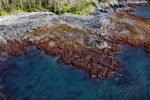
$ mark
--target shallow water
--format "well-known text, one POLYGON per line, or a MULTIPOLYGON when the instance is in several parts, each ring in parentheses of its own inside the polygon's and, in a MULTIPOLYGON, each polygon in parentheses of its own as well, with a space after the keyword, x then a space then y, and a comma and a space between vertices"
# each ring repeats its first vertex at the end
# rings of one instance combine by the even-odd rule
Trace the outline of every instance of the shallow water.
POLYGON ((150 7, 140 6, 134 6, 133 9, 136 10, 132 13, 134 14, 148 18, 150 18, 150 7))
POLYGON ((1 68, 5 66, 5 73, 0 71, 0 91, 7 95, 8 100, 136 100, 134 99, 141 100, 150 100, 150 57, 144 56, 144 52, 139 48, 123 47, 123 50, 119 53, 117 57, 124 66, 124 69, 121 74, 117 74, 110 79, 103 79, 99 80, 95 79, 90 79, 84 71, 74 68, 71 66, 64 65, 58 62, 57 58, 53 58, 47 55, 41 51, 35 48, 29 49, 25 55, 21 55, 16 57, 11 57, 8 61, 4 63, 0 63, 1 68))

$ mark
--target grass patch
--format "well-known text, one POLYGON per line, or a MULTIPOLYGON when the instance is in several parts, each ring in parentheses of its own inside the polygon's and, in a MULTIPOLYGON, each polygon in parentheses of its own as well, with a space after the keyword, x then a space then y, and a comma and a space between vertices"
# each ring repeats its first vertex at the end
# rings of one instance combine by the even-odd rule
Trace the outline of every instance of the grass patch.
POLYGON ((92 11, 93 11, 94 8, 97 7, 97 2, 104 2, 109 0, 94 0, 96 1, 90 0, 72 0, 74 1, 70 0, 2 0, 0 3, 0 16, 2 15, 14 13, 19 12, 29 12, 46 11, 51 11, 57 13, 55 14, 60 14, 68 12, 74 14, 80 14, 80 15, 88 13, 92 11))

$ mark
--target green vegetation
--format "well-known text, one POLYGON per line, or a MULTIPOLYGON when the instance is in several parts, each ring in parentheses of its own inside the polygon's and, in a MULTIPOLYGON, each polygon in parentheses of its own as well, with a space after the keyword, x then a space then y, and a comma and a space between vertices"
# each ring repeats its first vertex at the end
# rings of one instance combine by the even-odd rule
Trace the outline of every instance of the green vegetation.
POLYGON ((56 13, 59 14, 67 12, 70 12, 74 14, 84 14, 92 11, 96 5, 95 1, 100 2, 105 2, 109 0, 0 0, 0 15, 11 14, 9 13, 14 13, 22 11, 28 12, 45 11, 51 11, 56 13))

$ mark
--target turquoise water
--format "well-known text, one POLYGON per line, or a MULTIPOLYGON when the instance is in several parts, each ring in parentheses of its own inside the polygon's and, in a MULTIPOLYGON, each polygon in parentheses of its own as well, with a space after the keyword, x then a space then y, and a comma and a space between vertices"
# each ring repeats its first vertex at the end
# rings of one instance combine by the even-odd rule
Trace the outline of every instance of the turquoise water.
POLYGON ((117 57, 124 66, 124 70, 122 72, 118 73, 109 79, 93 79, 89 78, 87 74, 83 71, 75 68, 71 66, 63 65, 57 59, 59 58, 53 58, 47 55, 41 51, 35 48, 29 49, 27 53, 24 55, 9 58, 6 62, 0 63, 1 68, 0 71, 0 91, 7 95, 7 100, 150 100, 150 57, 144 55, 143 50, 139 48, 123 47, 123 50, 117 54, 117 57), (1 71, 2 69, 3 67, 3 71, 1 71))
POLYGON ((150 7, 140 6, 135 6, 133 7, 135 11, 133 13, 137 15, 142 16, 148 18, 150 18, 150 7))

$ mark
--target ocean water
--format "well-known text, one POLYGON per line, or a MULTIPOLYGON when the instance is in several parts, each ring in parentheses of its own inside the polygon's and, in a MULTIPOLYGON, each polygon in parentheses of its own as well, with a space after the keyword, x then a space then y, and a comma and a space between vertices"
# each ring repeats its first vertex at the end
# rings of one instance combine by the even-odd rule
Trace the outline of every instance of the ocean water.
POLYGON ((141 16, 148 18, 150 18, 150 7, 140 6, 134 6, 133 8, 135 11, 131 13, 141 16))
POLYGON ((53 58, 47 55, 43 52, 35 48, 30 48, 24 55, 20 55, 16 57, 11 57, 5 62, 0 62, 0 92, 6 95, 8 100, 150 100, 150 57, 144 55, 144 51, 140 48, 135 48, 124 46, 120 52, 116 54, 117 59, 123 64, 123 70, 115 74, 112 78, 106 79, 92 79, 88 77, 87 73, 82 70, 73 67, 69 65, 62 65, 57 59, 59 58, 53 58))

